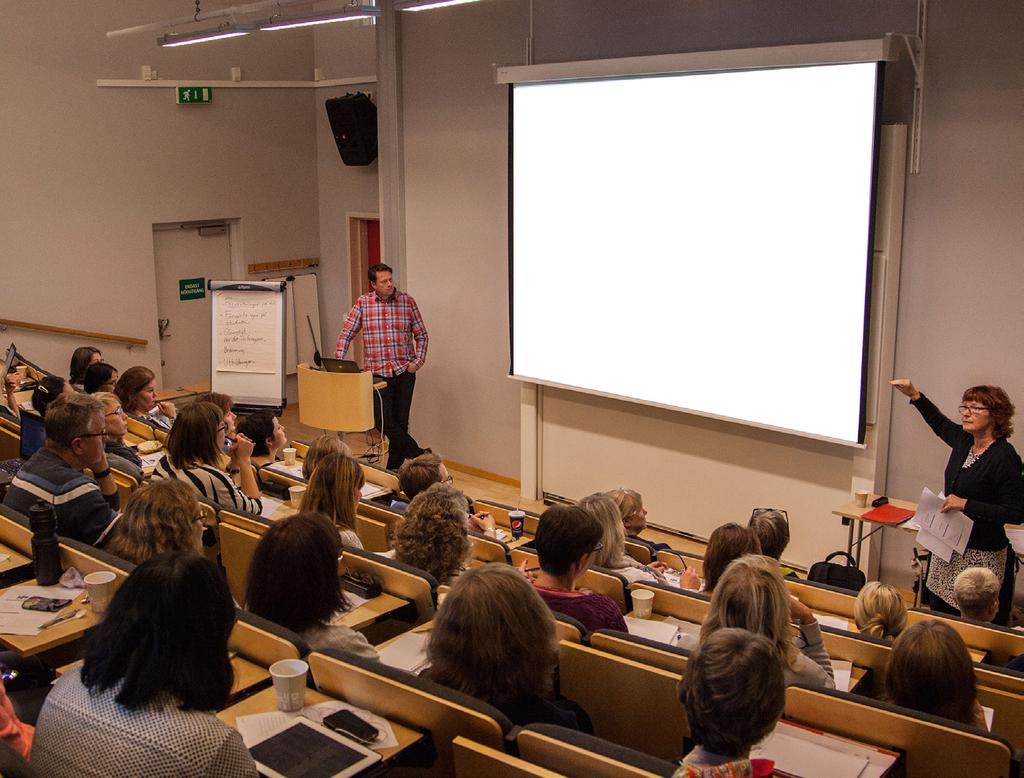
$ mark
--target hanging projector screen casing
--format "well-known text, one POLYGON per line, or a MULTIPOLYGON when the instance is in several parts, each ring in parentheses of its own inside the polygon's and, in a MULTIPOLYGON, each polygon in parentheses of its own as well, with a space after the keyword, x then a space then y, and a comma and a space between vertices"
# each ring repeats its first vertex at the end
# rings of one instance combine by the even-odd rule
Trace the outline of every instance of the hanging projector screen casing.
MULTIPOLYGON (((512 377, 855 445, 863 442, 867 319, 881 68, 874 63, 757 70, 749 52, 714 52, 719 62, 740 54, 745 70, 682 75, 591 79, 519 84, 510 88, 510 337, 512 377)), ((546 74, 557 68, 606 73, 609 61, 503 69, 500 73, 546 74)), ((662 73, 666 57, 623 60, 633 64, 658 60, 652 72, 662 73)))

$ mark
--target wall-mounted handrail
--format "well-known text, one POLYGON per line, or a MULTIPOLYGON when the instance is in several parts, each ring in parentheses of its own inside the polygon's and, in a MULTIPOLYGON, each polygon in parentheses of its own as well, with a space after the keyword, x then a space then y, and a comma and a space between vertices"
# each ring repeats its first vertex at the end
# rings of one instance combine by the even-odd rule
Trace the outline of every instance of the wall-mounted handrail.
POLYGON ((137 346, 144 346, 148 345, 148 340, 138 338, 50 325, 40 324, 0 318, 0 332, 8 327, 12 327, 71 336, 92 340, 101 340, 125 344, 130 347, 137 346))

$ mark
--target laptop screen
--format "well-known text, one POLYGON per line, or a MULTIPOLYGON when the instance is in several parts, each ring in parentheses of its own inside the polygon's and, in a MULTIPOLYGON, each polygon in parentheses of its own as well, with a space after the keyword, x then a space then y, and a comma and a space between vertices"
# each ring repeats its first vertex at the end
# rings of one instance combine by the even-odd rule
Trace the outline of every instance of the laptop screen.
POLYGON ((45 444, 45 429, 43 419, 36 414, 22 410, 20 417, 21 432, 20 437, 20 451, 19 455, 23 460, 27 460, 45 444))

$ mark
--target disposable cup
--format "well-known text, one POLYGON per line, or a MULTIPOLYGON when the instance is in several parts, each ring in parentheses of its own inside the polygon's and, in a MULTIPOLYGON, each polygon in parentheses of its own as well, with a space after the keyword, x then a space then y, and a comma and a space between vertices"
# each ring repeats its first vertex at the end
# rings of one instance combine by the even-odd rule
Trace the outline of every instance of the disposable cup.
POLYGON ((84 579, 91 607, 94 613, 98 615, 103 614, 107 609, 114 592, 115 573, 110 571, 102 571, 87 574, 84 579))
POLYGON ((632 599, 634 614, 636 617, 646 619, 651 617, 653 609, 654 592, 646 589, 639 589, 632 592, 632 599))
POLYGON ((305 698, 306 678, 308 670, 308 664, 301 660, 290 659, 277 661, 270 666, 269 671, 271 675, 275 692, 278 709, 282 711, 298 711, 304 706, 305 698))
POLYGON ((855 493, 855 497, 856 503, 858 507, 866 507, 868 504, 869 492, 865 491, 859 491, 855 493))
POLYGON ((304 493, 306 492, 306 486, 298 485, 289 486, 288 493, 289 491, 289 501, 292 507, 299 509, 301 505, 304 493))
POLYGON ((282 449, 282 455, 284 464, 288 466, 292 466, 296 464, 297 458, 297 449, 289 447, 282 449))

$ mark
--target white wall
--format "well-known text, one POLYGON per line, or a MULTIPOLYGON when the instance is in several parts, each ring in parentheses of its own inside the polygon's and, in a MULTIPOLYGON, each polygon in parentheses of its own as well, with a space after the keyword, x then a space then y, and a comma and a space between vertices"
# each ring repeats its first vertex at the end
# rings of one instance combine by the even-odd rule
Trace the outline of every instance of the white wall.
MULTIPOLYGON (((6 105, 0 113, 0 167, 5 206, 0 211, 0 259, 4 273, 0 302, 2 317, 144 338, 150 345, 132 351, 99 342, 106 358, 121 369, 142 363, 159 371, 152 223, 224 217, 241 219, 242 251, 246 262, 316 255, 319 244, 314 120, 308 90, 215 90, 213 104, 205 106, 176 106, 172 89, 97 89, 96 78, 140 78, 140 65, 152 65, 162 78, 229 79, 231 66, 241 65, 245 79, 312 79, 312 33, 282 33, 283 38, 253 36, 207 45, 162 50, 155 45, 155 33, 108 41, 105 31, 183 15, 185 3, 151 0, 124 3, 108 0, 85 3, 28 3, 1 0, 0 63, 6 105)), ((64 374, 79 339, 11 330, 2 337, 14 339, 25 354, 52 371, 64 374)))

